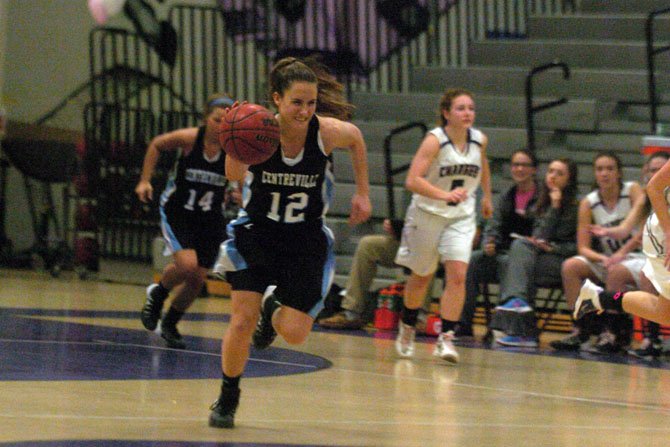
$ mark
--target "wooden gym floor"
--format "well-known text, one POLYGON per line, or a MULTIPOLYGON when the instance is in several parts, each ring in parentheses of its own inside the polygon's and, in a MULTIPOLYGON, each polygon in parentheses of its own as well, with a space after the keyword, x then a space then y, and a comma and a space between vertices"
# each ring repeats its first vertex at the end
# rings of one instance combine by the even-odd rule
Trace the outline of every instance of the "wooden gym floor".
POLYGON ((48 446, 317 446, 667 446, 670 440, 670 380, 667 362, 633 361, 624 355, 602 358, 581 353, 563 357, 550 352, 545 343, 558 334, 544 334, 541 350, 486 348, 476 341, 465 342, 459 350, 463 360, 456 368, 431 358, 432 339, 418 345, 415 360, 397 359, 391 333, 315 330, 304 345, 292 348, 279 340, 269 351, 253 352, 242 386, 242 400, 233 431, 207 427, 208 407, 217 398, 220 381, 220 337, 228 322, 229 299, 213 297, 199 299, 179 327, 189 343, 186 351, 166 349, 159 335, 142 330, 138 314, 144 299, 144 285, 123 283, 124 275, 113 275, 118 282, 82 280, 66 271, 57 280, 44 273, 0 269, 0 444, 5 445, 48 446))

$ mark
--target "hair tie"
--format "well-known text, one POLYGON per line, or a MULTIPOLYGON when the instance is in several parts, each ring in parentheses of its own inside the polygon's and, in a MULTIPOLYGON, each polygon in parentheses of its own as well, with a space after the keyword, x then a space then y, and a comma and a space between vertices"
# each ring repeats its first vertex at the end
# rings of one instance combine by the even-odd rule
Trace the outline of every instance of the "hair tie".
POLYGON ((232 107, 235 101, 232 99, 226 96, 222 96, 222 97, 215 98, 210 101, 207 105, 209 106, 207 107, 232 107))

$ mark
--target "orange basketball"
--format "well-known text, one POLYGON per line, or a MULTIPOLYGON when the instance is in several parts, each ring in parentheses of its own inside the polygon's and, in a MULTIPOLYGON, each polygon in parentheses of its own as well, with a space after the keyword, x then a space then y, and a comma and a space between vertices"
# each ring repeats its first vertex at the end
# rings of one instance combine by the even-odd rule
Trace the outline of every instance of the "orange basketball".
POLYGON ((280 139, 280 132, 279 125, 273 113, 264 107, 257 104, 246 103, 232 109, 223 117, 220 126, 219 140, 222 147, 227 154, 246 164, 253 165, 261 163, 270 158, 279 147, 280 139))

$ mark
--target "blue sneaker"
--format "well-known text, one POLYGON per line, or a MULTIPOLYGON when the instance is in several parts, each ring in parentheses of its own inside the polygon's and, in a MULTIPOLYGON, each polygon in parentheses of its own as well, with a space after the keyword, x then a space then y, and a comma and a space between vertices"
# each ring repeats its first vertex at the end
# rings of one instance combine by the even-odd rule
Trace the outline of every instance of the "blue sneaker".
POLYGON ((503 337, 496 340, 498 343, 504 346, 521 347, 526 347, 533 348, 538 347, 538 339, 534 337, 516 336, 508 336, 503 337))
POLYGON ((526 301, 520 298, 514 297, 502 305, 496 306, 496 310, 508 311, 521 313, 526 312, 531 312, 532 308, 528 304, 526 301))

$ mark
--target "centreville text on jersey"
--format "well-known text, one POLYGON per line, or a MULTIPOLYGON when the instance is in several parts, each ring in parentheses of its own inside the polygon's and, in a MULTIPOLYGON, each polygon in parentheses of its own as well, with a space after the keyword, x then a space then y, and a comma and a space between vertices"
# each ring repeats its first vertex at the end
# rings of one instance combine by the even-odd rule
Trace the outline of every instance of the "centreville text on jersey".
POLYGON ((276 173, 263 171, 261 179, 262 183, 284 186, 295 186, 305 188, 312 188, 317 186, 320 174, 313 174, 309 175, 305 174, 287 173, 276 173))
POLYGON ((198 169, 188 168, 185 172, 185 179, 192 182, 201 183, 217 186, 226 186, 226 177, 220 174, 204 170, 198 169))

